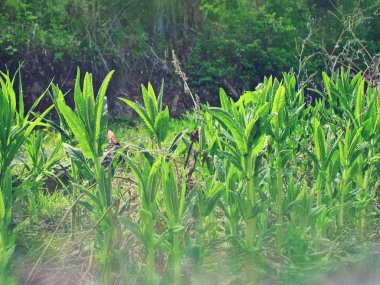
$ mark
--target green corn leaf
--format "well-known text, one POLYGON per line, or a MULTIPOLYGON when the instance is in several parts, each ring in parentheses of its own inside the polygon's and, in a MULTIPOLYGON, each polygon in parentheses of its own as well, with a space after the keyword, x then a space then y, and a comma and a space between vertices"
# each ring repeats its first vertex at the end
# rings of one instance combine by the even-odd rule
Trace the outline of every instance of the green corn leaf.
POLYGON ((0 253, 2 253, 2 261, 0 265, 2 269, 8 265, 11 261, 12 257, 14 253, 15 247, 15 243, 16 242, 12 241, 12 237, 16 237, 16 235, 17 234, 13 233, 7 238, 9 238, 7 242, 7 247, 3 250, 5 251, 0 253))
POLYGON ((355 109, 354 113, 355 115, 355 119, 359 121, 359 122, 363 121, 362 118, 362 117, 364 114, 364 106, 365 98, 364 89, 364 85, 365 81, 363 80, 361 80, 356 90, 355 95, 356 96, 355 109))
MULTIPOLYGON (((180 211, 182 219, 181 223, 182 222, 186 222, 190 220, 192 215, 193 215, 193 211, 196 199, 197 192, 195 191, 191 191, 186 195, 183 195, 184 199, 183 208, 183 210, 180 211)), ((184 185, 181 187, 185 188, 181 191, 185 194, 186 190, 186 180, 182 185, 184 185)), ((183 180, 187 179, 186 178, 186 175, 183 175, 183 180)), ((182 206, 182 201, 181 204, 182 206)))
POLYGON ((178 223, 183 217, 183 216, 187 209, 186 208, 190 205, 185 202, 187 202, 186 198, 187 180, 186 174, 184 169, 183 168, 182 173, 181 190, 179 202, 178 219, 178 223))
POLYGON ((93 113, 95 110, 95 103, 93 86, 92 75, 86 71, 83 84, 83 93, 82 95, 84 99, 87 104, 86 106, 88 109, 87 113, 93 115, 95 115, 93 113))
POLYGON ((217 153, 217 154, 221 159, 223 158, 227 158, 235 167, 241 171, 243 171, 244 167, 242 166, 246 164, 242 164, 241 160, 241 156, 235 150, 231 149, 229 150, 231 151, 222 151, 218 150, 217 153))
POLYGON ((147 203, 147 205, 151 205, 155 201, 157 193, 158 193, 159 186, 161 182, 161 173, 162 159, 158 158, 152 166, 151 170, 150 170, 146 187, 145 195, 145 199, 147 203))
POLYGON ((325 162, 326 158, 326 144, 325 135, 323 130, 318 119, 316 117, 314 120, 314 139, 315 149, 316 155, 318 159, 321 163, 320 162, 321 165, 325 162))
POLYGON ((20 73, 21 66, 22 65, 20 65, 17 72, 18 72, 19 78, 19 103, 18 101, 19 107, 19 112, 18 110, 19 116, 20 118, 24 118, 24 101, 23 97, 24 97, 22 84, 21 71, 20 73))
POLYGON ((171 154, 175 152, 178 146, 178 145, 182 139, 187 133, 187 130, 185 130, 183 131, 178 133, 174 138, 170 146, 167 151, 168 154, 171 154))
POLYGON ((12 132, 10 138, 11 144, 7 146, 7 150, 2 159, 2 167, 5 168, 9 166, 19 151, 22 145, 25 141, 26 137, 24 132, 25 126, 24 128, 16 130, 16 133, 12 132))
POLYGON ((169 110, 167 106, 165 109, 165 110, 159 113, 156 118, 154 128, 156 130, 158 142, 161 143, 166 137, 168 132, 169 118, 169 110))
MULTIPOLYGON (((27 123, 29 119, 30 116, 34 110, 41 101, 45 96, 49 89, 51 84, 52 84, 52 80, 49 84, 49 85, 45 90, 36 100, 30 108, 24 119, 24 123, 27 123)), ((45 111, 44 113, 46 113, 45 111)))
POLYGON ((79 184, 73 183, 73 187, 74 186, 79 188, 81 192, 85 193, 90 199, 90 200, 94 202, 94 204, 97 208, 98 210, 103 211, 104 209, 104 207, 103 207, 100 199, 90 191, 81 185, 79 184))
POLYGON ((42 114, 37 116, 35 120, 27 125, 27 127, 25 131, 25 137, 29 136, 30 133, 38 126, 44 126, 46 125, 40 122, 50 113, 50 112, 54 107, 54 105, 52 105, 48 107, 42 114))
POLYGON ((151 119, 144 108, 139 104, 131 101, 127 99, 123 98, 119 98, 120 100, 124 102, 132 108, 140 117, 143 121, 144 125, 146 126, 146 130, 147 130, 150 137, 151 138, 153 138, 155 135, 155 130, 153 121, 151 119))
POLYGON ((87 126, 87 130, 91 138, 94 139, 95 125, 95 103, 93 87, 92 75, 87 72, 86 73, 84 79, 83 87, 83 91, 82 95, 84 100, 85 107, 85 111, 83 114, 79 114, 82 119, 84 120, 85 126, 87 126))
POLYGON ((0 71, 0 74, 4 77, 5 81, 1 81, 1 83, 4 95, 5 95, 7 100, 8 100, 10 106, 10 110, 12 114, 14 114, 16 109, 16 96, 15 92, 13 88, 13 83, 10 79, 9 75, 4 73, 0 71))
POLYGON ((223 109, 230 112, 231 110, 231 103, 226 93, 223 88, 221 88, 219 89, 219 93, 221 108, 223 109))
POLYGON ((351 121, 348 121, 346 125, 345 131, 344 144, 344 153, 346 158, 349 154, 349 151, 350 143, 352 140, 352 136, 353 132, 351 128, 351 121))
POLYGON ((325 210, 326 206, 327 205, 322 205, 312 208, 311 213, 310 213, 312 217, 316 218, 314 217, 316 217, 325 210))
MULTIPOLYGON (((76 76, 74 88, 74 100, 77 105, 77 101, 75 100, 79 100, 83 99, 82 96, 82 91, 80 85, 80 79, 81 81, 80 74, 80 69, 81 68, 77 67, 77 71, 76 76)), ((83 104, 78 104, 82 106, 83 108, 83 104)))
POLYGON ((149 81, 148 86, 148 93, 151 100, 153 104, 153 110, 154 114, 153 112, 154 117, 153 118, 157 115, 158 111, 158 103, 157 98, 155 92, 151 83, 149 81))
POLYGON ((324 84, 324 86, 328 95, 329 100, 332 100, 331 85, 331 80, 329 76, 328 76, 326 72, 322 72, 322 76, 324 84))
POLYGON ((77 72, 76 77, 74 89, 74 98, 76 114, 80 117, 83 122, 85 122, 85 119, 84 114, 88 113, 87 112, 86 103, 84 100, 84 97, 81 90, 80 83, 80 70, 81 69, 77 68, 77 72))
POLYGON ((344 112, 348 115, 350 119, 356 127, 358 127, 358 123, 355 117, 355 115, 351 107, 351 104, 348 102, 347 97, 347 96, 344 90, 342 90, 339 92, 335 94, 339 97, 339 104, 342 106, 340 106, 344 112))
POLYGON ((84 201, 79 200, 78 203, 80 205, 90 212, 94 212, 95 208, 93 204, 89 203, 91 202, 89 201, 90 202, 84 201))
POLYGON ((256 138, 253 142, 251 148, 251 155, 256 156, 264 149, 267 141, 267 136, 264 134, 262 134, 256 138))
POLYGON ((108 128, 108 109, 107 98, 106 95, 103 99, 102 110, 100 117, 100 123, 97 118, 96 123, 97 124, 99 124, 100 128, 99 132, 99 136, 96 140, 97 146, 98 156, 103 153, 103 148, 102 148, 107 141, 107 137, 106 135, 108 128))
POLYGON ((260 118, 264 118, 268 117, 269 113, 269 102, 265 102, 257 111, 258 115, 259 113, 260 118))
POLYGON ((301 149, 303 149, 306 153, 312 160, 317 167, 320 168, 321 166, 317 157, 317 156, 304 146, 298 141, 297 141, 293 138, 292 140, 299 145, 301 149))
POLYGON ((134 222, 132 220, 125 217, 120 217, 119 219, 122 224, 136 237, 139 241, 145 244, 145 241, 143 233, 141 231, 140 227, 134 222))
POLYGON ((146 89, 142 84, 142 91, 144 106, 149 117, 151 121, 154 121, 157 114, 157 110, 158 106, 153 88, 151 84, 149 82, 148 85, 148 89, 146 89))
POLYGON ((44 166, 44 169, 48 170, 58 162, 62 159, 63 156, 61 152, 62 146, 62 142, 59 142, 54 148, 50 156, 44 166))
POLYGON ((344 147, 343 143, 340 140, 339 144, 339 148, 340 162, 340 163, 343 168, 346 164, 346 161, 344 147))
POLYGON ((211 183, 206 183, 208 188, 208 189, 205 190, 207 196, 206 197, 206 203, 203 214, 204 216, 208 216, 214 209, 222 194, 222 192, 224 188, 223 184, 214 180, 213 180, 209 182, 211 183))
POLYGON ((146 209, 142 208, 140 210, 139 208, 139 212, 141 219, 142 222, 143 220, 143 227, 145 228, 144 230, 146 229, 144 224, 146 224, 146 221, 153 221, 155 218, 154 214, 153 216, 153 211, 149 210, 151 209, 146 209))
POLYGON ((353 164, 360 155, 365 154, 365 150, 369 144, 369 142, 364 142, 361 144, 354 150, 352 152, 350 155, 350 160, 353 164))
POLYGON ((105 79, 104 79, 100 88, 99 89, 95 105, 96 114, 95 121, 95 142, 99 142, 102 135, 102 131, 106 129, 102 126, 102 122, 104 125, 104 120, 102 120, 104 111, 104 105, 106 101, 105 98, 106 91, 108 87, 109 83, 114 72, 115 71, 110 71, 112 72, 109 72, 105 79))
POLYGON ((341 138, 343 134, 341 133, 337 138, 335 142, 329 151, 327 158, 325 162, 324 168, 327 168, 330 163, 330 162, 333 158, 335 152, 339 145, 339 143, 341 140, 341 138))
POLYGON ((87 158, 95 156, 95 154, 90 135, 89 135, 86 127, 80 119, 76 115, 71 109, 71 108, 67 106, 62 97, 57 99, 58 108, 62 114, 64 118, 74 135, 78 141, 84 154, 87 158))
POLYGON ((12 215, 13 195, 12 176, 10 167, 7 167, 4 174, 3 175, 2 187, 3 187, 1 190, 3 195, 3 199, 5 207, 4 210, 5 215, 4 217, 5 225, 9 225, 11 223, 12 215))
POLYGON ((173 235, 173 228, 178 228, 175 226, 168 229, 158 236, 156 233, 154 243, 154 248, 162 247, 163 248, 167 251, 165 252, 172 254, 173 250, 172 244, 168 242, 171 238, 173 235))
POLYGON ((363 79, 362 75, 362 71, 361 71, 357 73, 352 79, 350 83, 350 88, 353 90, 357 84, 361 82, 363 79))
POLYGON ((248 148, 251 148, 256 137, 259 133, 260 129, 259 131, 260 122, 259 117, 258 118, 257 116, 252 119, 251 120, 246 127, 245 132, 245 136, 247 143, 248 148))
POLYGON ((178 189, 175 177, 175 173, 172 168, 170 163, 165 163, 163 169, 162 186, 163 196, 165 208, 168 218, 171 222, 173 224, 177 222, 179 208, 178 189))
POLYGON ((247 147, 246 142, 244 136, 244 131, 241 127, 229 112, 220 108, 215 107, 211 107, 206 110, 211 113, 214 117, 223 127, 225 129, 229 131, 234 139, 237 147, 242 154, 246 154, 247 152, 247 147))
POLYGON ((271 119, 271 123, 274 128, 278 128, 283 126, 284 122, 283 112, 285 107, 285 89, 283 86, 279 86, 279 87, 276 92, 273 103, 271 114, 276 115, 271 119))
POLYGON ((363 127, 362 127, 356 131, 351 142, 347 141, 344 143, 348 146, 349 146, 346 150, 346 155, 349 156, 353 153, 355 148, 356 148, 360 141, 361 142, 363 140, 361 134, 361 130, 362 132, 363 127))
POLYGON ((157 99, 157 106, 158 104, 157 112, 161 112, 162 110, 162 104, 164 89, 164 79, 162 79, 162 81, 160 89, 159 95, 157 99))
POLYGON ((90 177, 95 178, 93 171, 89 168, 88 163, 82 151, 68 144, 64 143, 63 142, 63 146, 65 150, 68 155, 78 168, 81 172, 90 177))
POLYGON ((3 189, 0 186, 0 223, 2 222, 5 216, 5 205, 3 193, 3 189))
POLYGON ((103 167, 101 167, 98 175, 98 191, 101 195, 102 205, 103 203, 103 208, 107 208, 111 206, 112 202, 112 179, 111 168, 107 169, 107 170, 103 167))
POLYGON ((133 160, 132 160, 127 156, 123 153, 120 153, 120 154, 128 165, 129 165, 135 177, 140 188, 145 188, 145 180, 143 179, 143 175, 141 171, 138 167, 133 160))

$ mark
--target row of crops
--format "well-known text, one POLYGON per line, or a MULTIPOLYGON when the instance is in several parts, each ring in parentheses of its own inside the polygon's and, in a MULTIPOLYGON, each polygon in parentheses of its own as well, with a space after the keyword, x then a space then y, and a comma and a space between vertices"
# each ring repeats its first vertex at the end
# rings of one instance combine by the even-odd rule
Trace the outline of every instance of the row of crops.
MULTIPOLYGON (((293 73, 284 73, 282 81, 269 77, 253 91, 245 92, 236 103, 220 90, 220 107, 200 106, 194 98, 195 110, 183 116, 187 128, 172 135, 167 129, 171 119, 168 108, 162 105, 163 83, 157 95, 151 85, 142 86, 143 104, 120 98, 139 115, 149 144, 120 147, 109 163, 110 151, 104 148, 108 124, 106 91, 113 72, 108 74, 95 97, 91 75, 86 73, 82 85, 79 70, 73 92, 65 94, 53 83, 26 113, 24 109, 21 78, 17 97, 14 87, 15 79, 2 72, 0 80, 0 279, 10 281, 10 266, 23 221, 14 219, 18 205, 26 205, 38 217, 36 188, 46 187, 46 177, 54 178, 70 199, 71 205, 57 227, 65 220, 70 220, 70 232, 74 241, 86 214, 90 219, 93 229, 84 242, 91 243, 95 261, 89 266, 100 284, 120 284, 124 282, 140 284, 183 284, 198 283, 194 273, 221 263, 231 265, 221 273, 237 284, 259 283, 269 278, 280 281, 287 269, 322 261, 328 267, 330 261, 347 255, 348 249, 374 239, 378 222, 378 190, 380 186, 380 89, 367 84, 360 74, 352 76, 348 70, 330 74, 323 73, 323 86, 319 91, 298 86, 293 73), (43 146, 44 133, 53 129, 59 133, 62 150, 57 146, 46 156, 43 146), (46 94, 50 95, 54 104, 40 115, 33 111, 46 94), (65 182, 56 173, 61 161, 67 161, 65 182), (136 210, 129 211, 130 195, 138 196, 136 210), (53 108, 58 112, 59 121, 53 122, 46 118, 53 108), (306 104, 305 91, 318 98, 312 104, 306 104), (66 104, 66 96, 74 96, 75 110, 66 104), (22 156, 26 156, 24 168, 14 162, 22 156)), ((24 282, 30 282, 37 266, 37 261, 24 282)), ((48 243, 41 248, 43 254, 50 247, 48 243)))

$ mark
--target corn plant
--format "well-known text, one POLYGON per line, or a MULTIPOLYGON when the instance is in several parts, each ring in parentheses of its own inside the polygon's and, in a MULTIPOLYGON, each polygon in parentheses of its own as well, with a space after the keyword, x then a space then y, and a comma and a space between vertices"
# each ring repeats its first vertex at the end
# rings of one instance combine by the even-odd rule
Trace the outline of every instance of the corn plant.
POLYGON ((124 98, 119 98, 136 112, 142 120, 148 133, 151 140, 155 140, 159 148, 166 137, 168 132, 169 114, 169 110, 167 106, 164 110, 162 103, 163 94, 163 90, 164 84, 162 83, 160 91, 157 98, 151 84, 149 83, 147 88, 143 85, 141 85, 144 104, 144 107, 140 104, 124 98))
POLYGON ((111 257, 106 253, 112 246, 112 237, 114 233, 111 229, 112 227, 112 213, 111 209, 115 204, 112 198, 112 187, 111 183, 113 174, 111 168, 107 170, 101 164, 107 128, 107 112, 105 103, 106 99, 105 94, 112 75, 113 71, 108 74, 104 80, 99 90, 95 101, 93 88, 92 77, 89 73, 85 74, 82 90, 80 86, 80 72, 78 68, 74 92, 75 112, 66 104, 64 96, 61 90, 57 87, 53 87, 53 95, 56 108, 60 116, 73 134, 80 148, 79 149, 71 145, 65 145, 66 150, 71 159, 73 169, 84 169, 92 176, 92 180, 97 183, 95 194, 74 183, 74 189, 79 189, 85 193, 90 199, 93 205, 87 206, 89 210, 93 212, 95 221, 101 225, 98 235, 99 246, 105 253, 99 257, 103 267, 103 280, 106 284, 110 282, 110 275, 111 257))
POLYGON ((27 156, 25 159, 22 155, 17 155, 17 164, 15 161, 14 165, 18 170, 18 175, 13 178, 14 185, 17 185, 18 199, 22 197, 27 198, 29 207, 30 210, 34 219, 38 221, 38 218, 35 195, 37 194, 37 189, 43 187, 47 179, 57 179, 57 178, 54 172, 62 156, 62 144, 58 143, 51 152, 49 156, 48 156, 43 144, 46 137, 46 132, 35 130, 28 136, 24 142, 25 149, 27 156))
POLYGON ((345 134, 344 141, 339 141, 339 152, 341 171, 341 179, 339 187, 339 208, 338 225, 341 230, 344 224, 344 216, 346 200, 347 195, 352 191, 354 185, 353 184, 357 179, 353 179, 353 175, 357 170, 362 171, 362 169, 358 169, 357 166, 359 158, 369 143, 364 141, 361 134, 362 128, 355 130, 350 129, 351 122, 348 121, 345 134))
POLYGON ((227 162, 223 170, 225 177, 221 179, 225 184, 225 190, 222 194, 222 202, 218 205, 227 219, 229 223, 226 227, 226 233, 229 238, 232 246, 236 246, 236 243, 239 243, 240 239, 239 224, 241 221, 241 216, 238 202, 242 199, 239 195, 242 195, 242 183, 240 183, 240 178, 241 174, 234 165, 227 162))
MULTIPOLYGON (((171 262, 173 270, 173 284, 181 284, 181 258, 185 252, 183 245, 184 245, 183 238, 184 234, 186 234, 186 226, 189 222, 194 204, 194 195, 186 195, 186 174, 184 170, 182 171, 180 181, 177 181, 175 170, 171 162, 163 160, 162 187, 163 209, 166 214, 164 219, 167 229, 169 244, 166 248, 171 258, 171 262)), ((189 193, 194 193, 193 191, 189 193)))
POLYGON ((210 234, 210 236, 214 235, 214 231, 216 224, 214 218, 214 210, 216 206, 219 201, 224 189, 224 184, 218 181, 216 176, 209 176, 205 181, 204 185, 197 185, 192 191, 196 192, 197 197, 196 202, 197 232, 198 230, 196 242, 197 246, 202 246, 201 238, 205 236, 206 232, 210 234), (208 217, 208 221, 206 220, 208 217))
MULTIPOLYGON (((95 241, 102 285, 116 283, 117 274, 112 274, 116 263, 122 264, 131 244, 141 245, 145 253, 137 263, 141 283, 148 284, 171 282, 175 284, 187 283, 187 268, 183 267, 186 257, 197 257, 196 261, 207 261, 211 241, 215 247, 222 244, 222 256, 232 253, 243 265, 248 277, 237 277, 249 283, 258 280, 262 259, 281 275, 286 263, 296 266, 307 263, 309 267, 317 259, 330 260, 331 255, 339 256, 346 246, 347 235, 352 240, 365 240, 371 238, 371 228, 375 223, 377 191, 380 185, 380 146, 379 142, 380 112, 379 90, 368 85, 360 75, 352 75, 347 71, 322 75, 324 83, 315 104, 304 106, 304 89, 296 89, 297 84, 293 73, 284 73, 282 81, 269 77, 253 91, 247 91, 236 103, 221 89, 219 93, 221 108, 206 106, 187 116, 186 127, 191 130, 190 139, 186 137, 188 130, 181 130, 170 143, 167 139, 169 109, 162 106, 163 85, 157 97, 151 85, 142 86, 143 105, 122 98, 140 116, 151 141, 148 147, 131 148, 129 153, 118 152, 111 163, 104 164, 104 147, 107 125, 106 90, 112 74, 108 74, 95 98, 90 74, 86 73, 82 86, 79 69, 74 90, 75 111, 66 104, 65 95, 56 85, 52 86, 52 98, 60 119, 60 125, 50 122, 61 134, 63 148, 71 162, 70 185, 74 200, 86 196, 78 202, 90 215, 96 230, 95 241), (124 216, 123 194, 113 187, 114 175, 120 156, 125 162, 140 201, 136 219, 124 216), (129 239, 123 251, 118 251, 120 228, 129 239), (158 266, 163 264, 166 273, 163 278, 159 277, 161 271, 158 266)), ((21 96, 18 109, 10 75, 1 74, 0 125, 5 131, 0 133, 0 237, 0 282, 7 283, 4 277, 13 253, 17 229, 12 226, 13 210, 19 201, 29 199, 30 208, 36 216, 38 209, 34 204, 34 189, 42 185, 45 174, 54 176, 53 169, 60 156, 60 145, 53 149, 51 157, 45 154, 43 131, 32 132, 35 126, 40 125, 44 114, 24 113, 21 96), (15 158, 24 144, 26 152, 24 168, 16 165, 15 158)), ((78 230, 75 225, 79 216, 74 202, 72 209, 72 233, 78 230)), ((119 183, 123 183, 123 177, 117 177, 119 183)))
POLYGON ((47 138, 45 132, 39 131, 34 131, 25 142, 25 146, 28 160, 24 162, 29 173, 29 174, 35 181, 39 181, 43 180, 47 176, 54 176, 54 168, 58 162, 62 159, 62 145, 59 141, 56 146, 52 150, 48 156, 47 151, 43 145, 47 138))
POLYGON ((365 125, 368 135, 377 127, 379 126, 379 111, 378 93, 375 89, 367 85, 361 73, 356 74, 352 79, 350 70, 345 71, 342 67, 341 72, 333 73, 330 78, 324 71, 322 74, 325 92, 325 93, 314 89, 323 99, 328 106, 324 111, 326 117, 333 128, 344 128, 347 121, 350 120, 355 129, 365 125))
MULTIPOLYGON (((335 143, 331 146, 329 148, 326 142, 326 137, 325 132, 322 127, 318 119, 315 116, 314 121, 314 130, 313 135, 315 154, 306 149, 307 154, 311 157, 315 164, 315 174, 316 178, 315 187, 317 195, 317 206, 322 205, 322 200, 326 183, 331 179, 332 167, 331 163, 337 153, 336 151, 340 140, 340 137, 335 138, 335 143)), ((332 198, 331 194, 329 198, 331 202, 333 197, 332 198)))
POLYGON ((122 218, 121 221, 127 229, 131 231, 135 238, 141 242, 146 251, 146 269, 145 267, 146 278, 145 282, 148 284, 154 284, 156 276, 155 273, 155 252, 164 240, 164 236, 159 235, 155 233, 155 224, 157 217, 157 197, 161 183, 162 169, 162 158, 160 157, 155 160, 153 164, 150 164, 148 160, 142 155, 143 165, 141 169, 132 159, 121 153, 133 173, 138 185, 138 189, 141 201, 141 207, 139 211, 140 217, 140 225, 127 218, 122 218))
POLYGON ((267 115, 268 109, 268 104, 263 104, 258 110, 248 110, 235 106, 221 91, 220 96, 223 108, 211 107, 207 109, 226 132, 225 138, 229 152, 223 152, 223 155, 227 156, 234 165, 244 174, 246 198, 243 203, 240 203, 243 217, 246 223, 247 231, 246 235, 247 241, 247 245, 250 247, 254 246, 256 233, 256 214, 258 194, 257 189, 257 168, 256 161, 257 157, 264 148, 266 143, 266 134, 259 131, 260 121, 267 115))
POLYGON ((45 94, 44 92, 32 106, 29 111, 25 114, 23 99, 23 94, 21 76, 19 78, 19 86, 18 109, 16 105, 17 98, 16 93, 13 87, 15 76, 11 79, 9 75, 0 71, 0 130, 0 203, 0 250, 2 258, 0 264, 0 280, 4 277, 14 250, 16 235, 16 230, 11 231, 10 227, 13 211, 13 204, 16 199, 21 198, 21 194, 17 192, 13 195, 12 176, 12 163, 15 157, 26 140, 36 126, 42 125, 41 120, 51 111, 51 107, 46 110, 39 116, 32 119, 33 111, 45 94))
POLYGON ((12 215, 13 200, 12 189, 12 179, 9 167, 7 168, 6 173, 3 174, 0 190, 0 252, 1 256, 0 261, 0 282, 6 282, 6 272, 8 268, 10 262, 15 248, 16 236, 16 231, 14 230, 10 231, 9 227, 11 223, 12 215))

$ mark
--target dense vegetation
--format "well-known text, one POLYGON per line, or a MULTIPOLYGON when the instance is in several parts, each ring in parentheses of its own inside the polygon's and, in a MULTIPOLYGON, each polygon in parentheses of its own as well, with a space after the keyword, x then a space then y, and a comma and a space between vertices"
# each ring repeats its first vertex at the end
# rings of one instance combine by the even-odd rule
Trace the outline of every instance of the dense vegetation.
MULTIPOLYGON (((380 262, 364 255, 374 239, 379 225, 377 205, 380 167, 380 89, 369 86, 360 73, 351 78, 351 72, 342 70, 335 74, 322 73, 324 91, 313 90, 321 95, 314 105, 305 105, 304 88, 298 89, 295 74, 285 72, 281 81, 269 76, 255 91, 245 92, 236 103, 220 88, 221 107, 200 106, 187 88, 195 109, 174 124, 168 108, 163 106, 164 84, 156 94, 151 85, 142 86, 143 104, 120 98, 136 112, 142 120, 141 130, 146 133, 141 143, 129 141, 124 147, 118 146, 110 158, 111 149, 104 146, 108 123, 106 91, 113 72, 108 74, 95 97, 92 76, 86 72, 82 85, 79 69, 73 93, 65 95, 55 84, 47 88, 54 104, 42 114, 24 111, 21 81, 17 96, 13 86, 15 79, 1 73, 0 105, 1 109, 0 167, 1 284, 10 284, 15 280, 11 274, 26 284, 48 280, 63 284, 69 279, 75 284, 92 281, 98 284, 204 284, 209 276, 219 276, 236 284, 271 282, 287 284, 320 284, 324 270, 362 259, 380 262), (59 123, 45 119, 53 107, 59 113, 59 123), (65 103, 70 95, 75 101, 75 111, 65 103), (55 189, 48 183, 52 178, 57 182, 55 189), (48 266, 62 268, 59 274, 48 266), (59 170, 65 170, 65 176, 58 175, 59 170), (57 134, 49 139, 53 128, 57 134)), ((177 72, 181 72, 177 61, 177 72)), ((39 103, 45 93, 35 103, 39 103)))
POLYGON ((380 0, 266 0, 90 0, 5 0, 0 2, 0 83, 0 284, 323 284, 344 268, 343 275, 351 271, 368 280, 380 280, 379 210, 380 206, 380 0))
MULTIPOLYGON (((112 68, 118 71, 110 87, 112 99, 125 94, 138 97, 140 83, 151 82, 158 85, 165 76, 167 94, 165 102, 171 102, 181 89, 170 62, 172 48, 177 53, 189 78, 190 86, 203 102, 208 101, 214 104, 218 102, 217 90, 221 86, 236 99, 245 90, 250 90, 269 75, 280 76, 282 72, 294 68, 300 83, 308 81, 310 74, 320 78, 320 70, 334 69, 350 64, 357 72, 362 69, 367 76, 369 70, 375 71, 378 66, 378 54, 380 47, 379 0, 336 0, 332 1, 294 0, 273 0, 265 1, 243 0, 153 0, 140 1, 130 0, 96 1, 80 0, 5 0, 0 2, 0 20, 2 27, 0 34, 0 61, 15 70, 20 61, 25 61, 24 81, 28 83, 26 103, 29 107, 35 99, 35 94, 41 93, 53 76, 63 89, 73 88, 76 66, 93 71, 95 85, 100 86, 102 79, 112 68)), ((188 101, 180 96, 181 106, 190 107, 188 101)), ((115 100, 111 100, 110 110, 116 110, 115 100)))

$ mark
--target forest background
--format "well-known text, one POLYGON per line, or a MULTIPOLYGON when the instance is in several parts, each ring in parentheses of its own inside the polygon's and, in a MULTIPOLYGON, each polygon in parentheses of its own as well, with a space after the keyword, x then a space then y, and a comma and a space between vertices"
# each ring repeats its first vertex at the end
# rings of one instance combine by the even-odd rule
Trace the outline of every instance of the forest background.
MULTIPOLYGON (((280 76, 282 72, 294 69, 299 83, 307 82, 311 84, 320 75, 322 70, 335 69, 341 66, 362 70, 369 80, 377 81, 380 58, 380 0, 163 0, 0 0, 0 63, 2 71, 6 67, 13 73, 23 61, 23 80, 28 89, 24 90, 26 104, 32 104, 52 79, 65 91, 73 87, 77 67, 93 73, 95 85, 100 85, 101 81, 110 70, 117 70, 110 85, 109 106, 111 115, 118 116, 127 113, 125 106, 112 99, 118 97, 138 98, 140 94, 140 84, 150 82, 157 88, 165 78, 165 103, 171 105, 173 114, 178 114, 192 104, 183 93, 182 84, 175 72, 172 62, 172 49, 176 52, 187 75, 190 87, 202 102, 209 102, 213 105, 218 104, 218 88, 223 87, 230 96, 235 99, 246 90, 251 90, 268 75, 280 76)), ((47 101, 40 104, 40 108, 46 108, 51 103, 47 101)))

